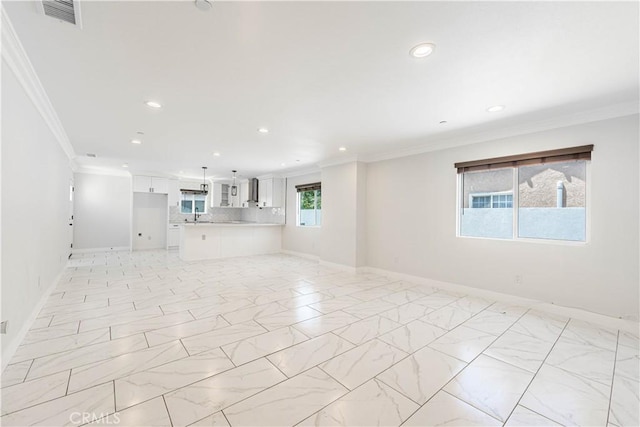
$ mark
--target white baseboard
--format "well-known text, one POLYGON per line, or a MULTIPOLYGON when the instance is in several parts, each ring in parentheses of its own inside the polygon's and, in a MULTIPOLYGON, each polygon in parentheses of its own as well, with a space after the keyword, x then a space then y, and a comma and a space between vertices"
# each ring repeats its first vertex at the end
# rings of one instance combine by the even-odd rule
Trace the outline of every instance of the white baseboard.
POLYGON ((286 250, 283 249, 279 252, 281 253, 308 259, 315 261, 319 261, 319 256, 296 251, 286 250))
POLYGON ((423 284, 447 291, 469 294, 473 296, 482 297, 496 301, 531 308, 548 313, 572 318, 600 325, 607 328, 623 330, 637 334, 640 326, 638 322, 631 320, 617 318, 602 314, 588 311, 584 309, 563 306, 541 301, 498 292, 430 279, 371 267, 367 267, 362 270, 369 272, 414 283, 423 284))
POLYGON ((89 253, 102 252, 108 252, 125 251, 129 251, 132 249, 128 246, 122 246, 120 247, 110 247, 92 248, 78 249, 74 249, 73 248, 72 253, 77 254, 89 253))
POLYGON ((65 271, 67 266, 65 265, 42 295, 41 296, 38 302, 34 307, 29 317, 27 318, 22 327, 14 339, 6 348, 2 354, 0 373, 1 371, 2 373, 12 358, 34 323, 38 315, 53 291, 56 287, 65 271))

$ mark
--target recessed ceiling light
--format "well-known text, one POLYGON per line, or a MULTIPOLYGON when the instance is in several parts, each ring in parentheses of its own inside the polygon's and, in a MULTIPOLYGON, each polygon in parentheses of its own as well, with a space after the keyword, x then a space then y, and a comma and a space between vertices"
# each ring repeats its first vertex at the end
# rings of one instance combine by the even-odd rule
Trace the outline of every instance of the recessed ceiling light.
POLYGON ((149 100, 150 101, 146 101, 145 104, 146 105, 149 107, 157 109, 162 108, 162 105, 159 103, 158 102, 149 100))
POLYGON ((137 139, 134 139, 130 141, 132 142, 130 143, 135 144, 142 144, 142 141, 137 139))
POLYGON ((339 147, 339 151, 345 151, 348 149, 345 147, 339 147))
POLYGON ((221 155, 219 152, 215 152, 214 151, 213 156, 218 157, 221 155))
POLYGON ((434 51, 435 47, 435 45, 431 43, 422 43, 413 47, 410 51, 410 55, 416 58, 423 58, 429 56, 434 51))
POLYGON ((179 173, 180 174, 184 174, 184 171, 180 170, 179 173))
POLYGON ((125 168, 128 168, 130 166, 126 163, 121 165, 123 166, 121 167, 125 168))
POLYGON ((497 112, 501 111, 505 109, 505 106, 503 105, 495 105, 495 106, 488 107, 486 111, 491 112, 497 112))
POLYGON ((267 128, 262 127, 257 129, 257 131, 260 133, 266 134, 270 132, 269 131, 267 128))
POLYGON ((281 163, 281 166, 286 166, 286 163, 281 163))

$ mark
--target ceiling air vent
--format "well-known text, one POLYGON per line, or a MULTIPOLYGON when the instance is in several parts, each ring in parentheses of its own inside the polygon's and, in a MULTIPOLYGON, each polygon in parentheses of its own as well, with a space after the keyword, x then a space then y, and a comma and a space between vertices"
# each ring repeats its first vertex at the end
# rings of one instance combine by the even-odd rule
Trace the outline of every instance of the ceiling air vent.
POLYGON ((79 24, 78 16, 78 3, 71 0, 42 0, 43 11, 45 15, 64 21, 68 22, 75 25, 79 24))

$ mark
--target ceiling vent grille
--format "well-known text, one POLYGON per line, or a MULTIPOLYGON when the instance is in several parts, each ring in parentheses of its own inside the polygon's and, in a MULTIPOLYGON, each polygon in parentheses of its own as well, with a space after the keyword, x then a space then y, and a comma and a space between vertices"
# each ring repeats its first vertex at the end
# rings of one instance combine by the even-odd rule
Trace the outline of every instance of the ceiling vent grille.
POLYGON ((43 9, 45 15, 64 21, 68 22, 74 25, 78 24, 77 23, 75 6, 73 0, 42 0, 43 9))

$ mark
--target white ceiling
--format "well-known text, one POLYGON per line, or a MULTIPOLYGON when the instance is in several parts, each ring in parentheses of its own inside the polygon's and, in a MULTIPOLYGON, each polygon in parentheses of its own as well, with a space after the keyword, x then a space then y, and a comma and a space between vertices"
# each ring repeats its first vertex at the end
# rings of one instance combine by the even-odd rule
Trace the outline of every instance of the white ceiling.
POLYGON ((210 12, 199 11, 191 1, 157 2, 82 2, 82 29, 40 14, 34 2, 2 2, 57 112, 82 165, 119 168, 126 162, 133 173, 142 171, 201 177, 201 166, 209 166, 209 175, 230 176, 233 168, 243 177, 306 167, 345 156, 364 156, 404 149, 535 120, 545 120, 624 103, 638 102, 638 2, 215 2, 210 12), (433 56, 419 60, 408 56, 409 49, 423 40, 437 44, 433 56), (157 112, 143 105, 150 98, 165 105, 157 112), (499 103, 507 106, 501 113, 488 113, 485 108, 499 103), (143 145, 130 144, 141 130, 143 145), (268 127, 270 134, 257 133, 258 127, 268 127), (85 153, 97 153, 98 159, 85 158, 85 153))

